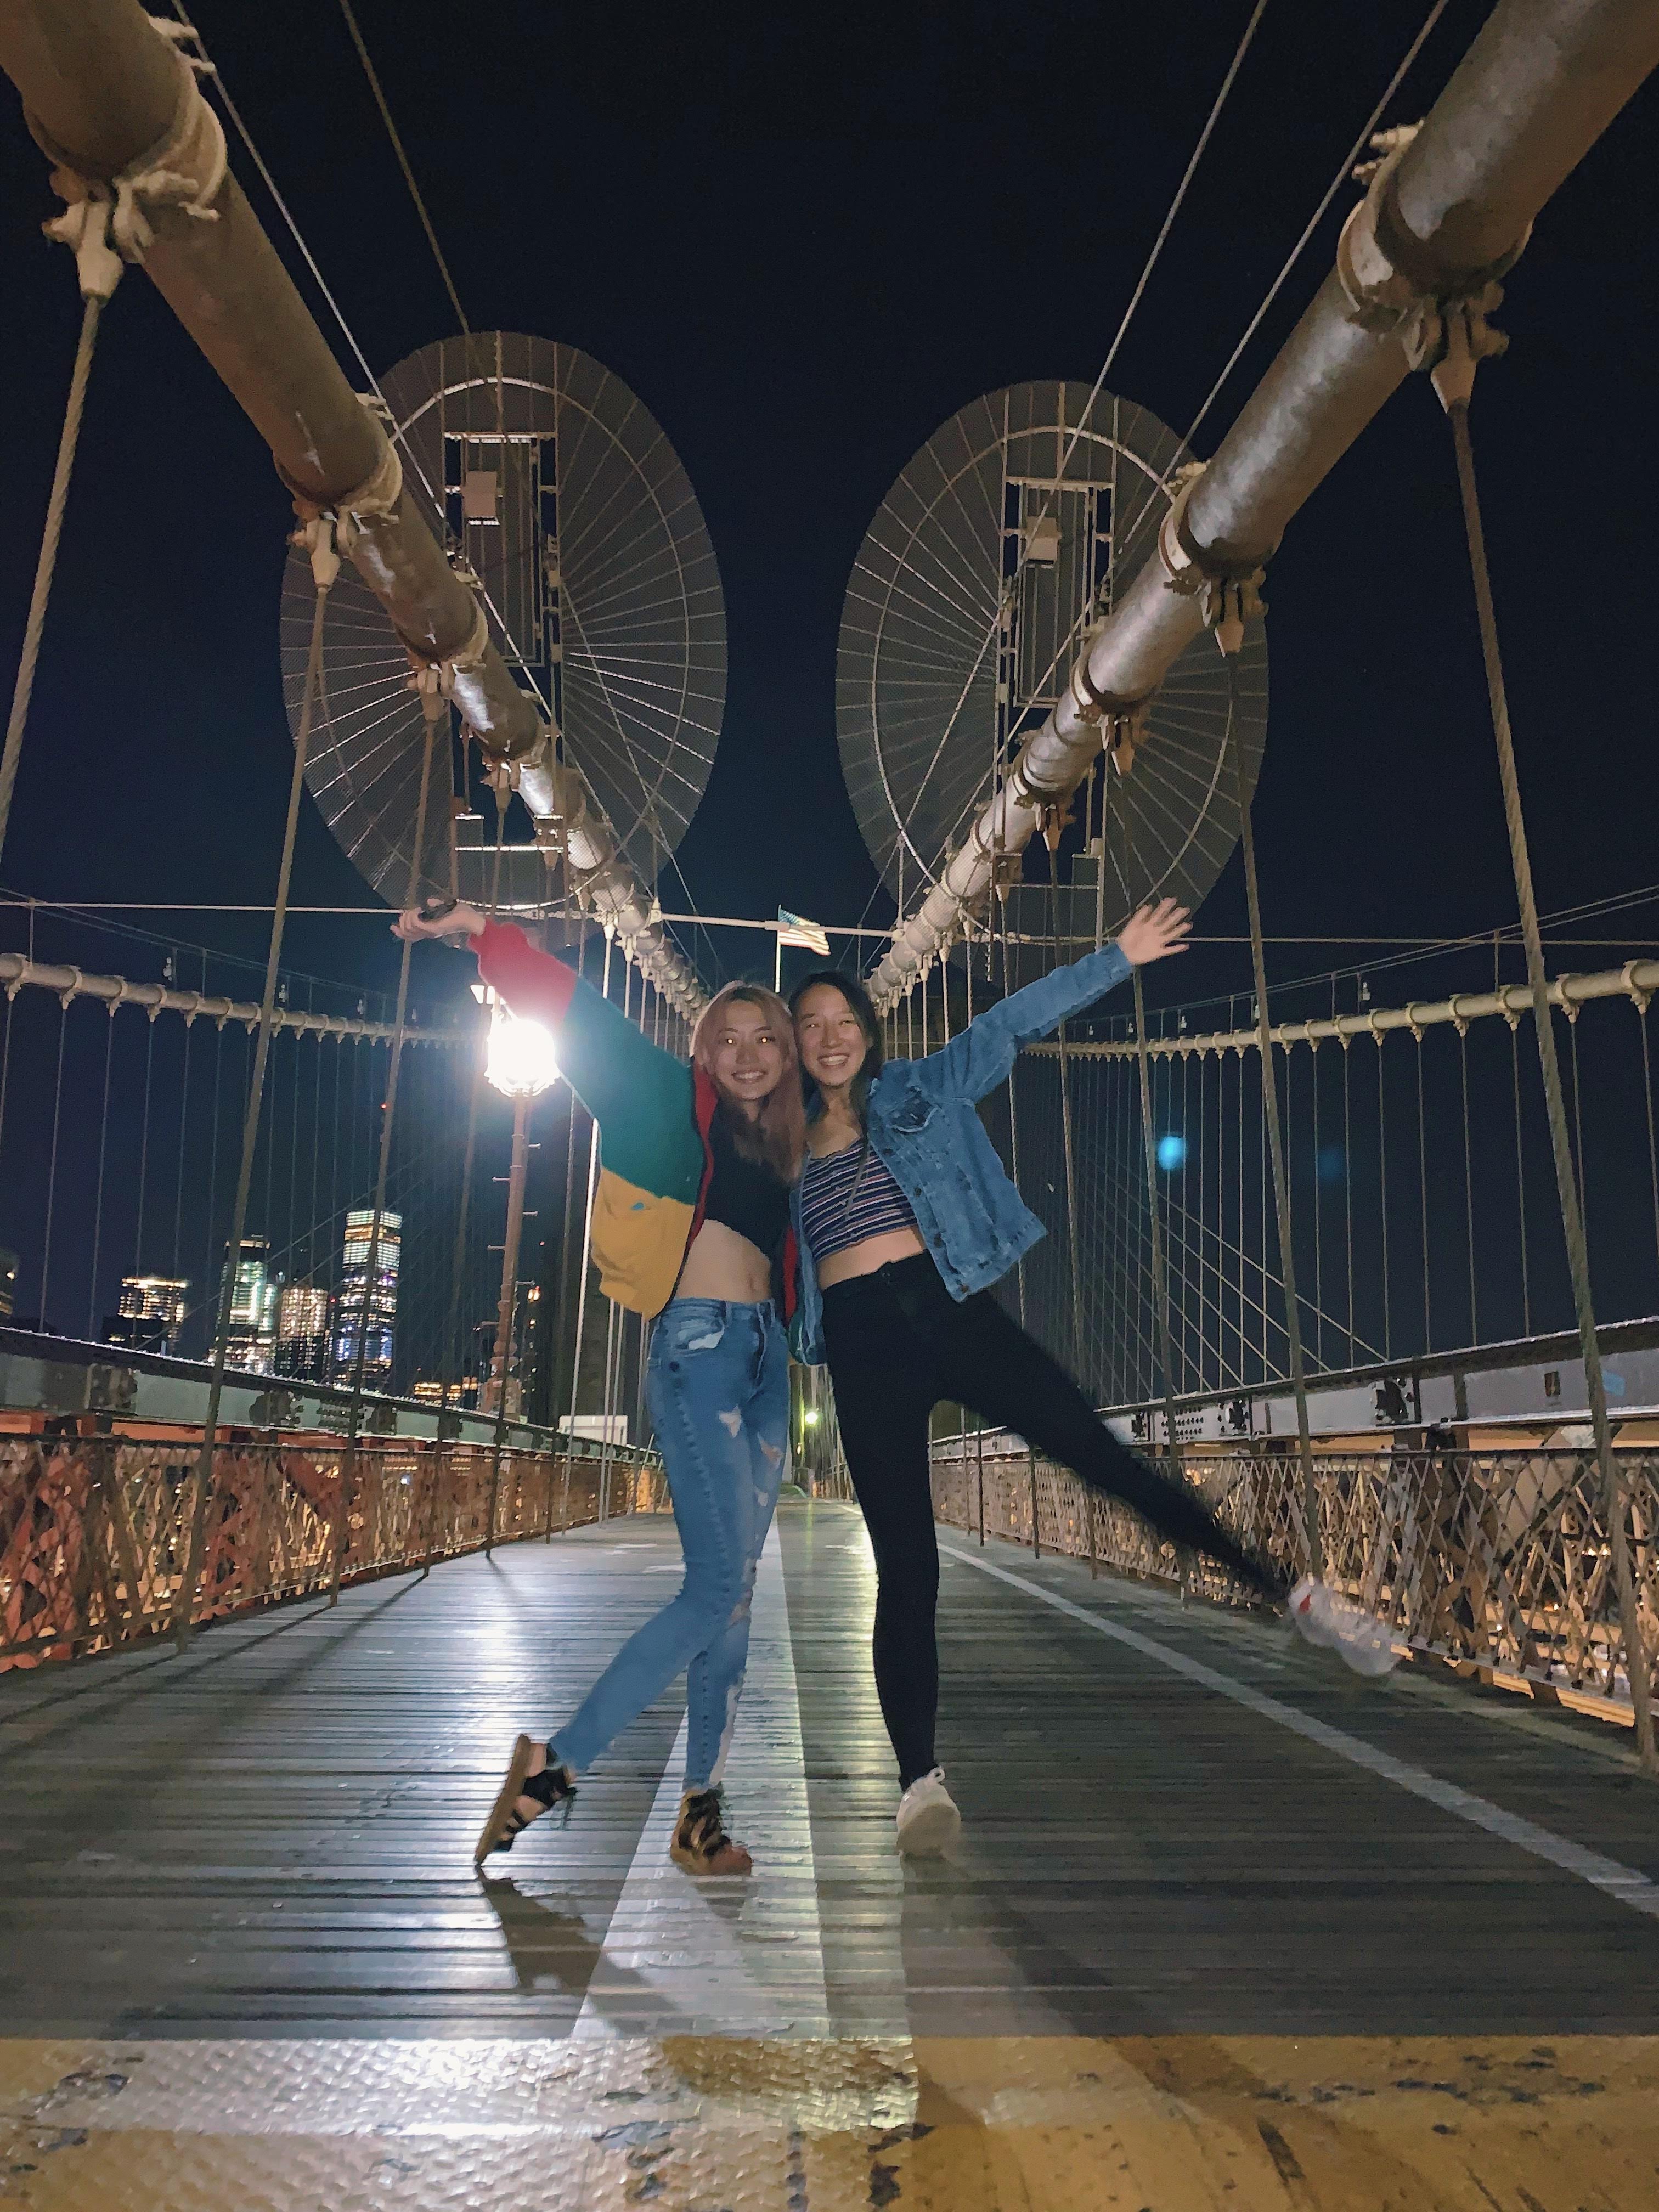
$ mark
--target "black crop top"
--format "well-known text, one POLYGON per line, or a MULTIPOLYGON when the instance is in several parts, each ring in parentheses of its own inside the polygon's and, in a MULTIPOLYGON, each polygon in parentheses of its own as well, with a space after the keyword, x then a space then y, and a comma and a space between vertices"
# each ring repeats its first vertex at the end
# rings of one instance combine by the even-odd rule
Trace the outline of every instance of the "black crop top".
POLYGON ((704 1198, 704 1218, 731 1229, 770 1257, 781 1246, 788 1218, 789 1198, 787 1188, 768 1164, 738 1153, 723 1114, 716 1110, 710 1131, 713 1168, 704 1198))

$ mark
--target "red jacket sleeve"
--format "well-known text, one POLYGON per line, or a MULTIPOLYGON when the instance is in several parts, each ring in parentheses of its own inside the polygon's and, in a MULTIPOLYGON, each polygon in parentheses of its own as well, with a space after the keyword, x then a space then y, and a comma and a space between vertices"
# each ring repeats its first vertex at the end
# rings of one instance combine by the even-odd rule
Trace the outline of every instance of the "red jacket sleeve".
POLYGON ((568 964, 532 946, 518 926, 489 921, 473 943, 482 980, 499 994, 514 1013, 523 1018, 557 1023, 568 1009, 579 978, 568 964))

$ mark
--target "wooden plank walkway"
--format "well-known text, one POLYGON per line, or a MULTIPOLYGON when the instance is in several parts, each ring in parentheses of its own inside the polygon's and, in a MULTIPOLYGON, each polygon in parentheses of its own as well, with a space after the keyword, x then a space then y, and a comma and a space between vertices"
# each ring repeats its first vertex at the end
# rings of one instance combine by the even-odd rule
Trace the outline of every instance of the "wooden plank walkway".
POLYGON ((568 1827, 541 1824, 482 1882, 469 1851, 513 1732, 557 1726, 617 1643, 672 1589, 678 1549, 668 1519, 622 1522, 213 1629, 181 1659, 156 1650, 0 1680, 0 2203, 30 2207, 564 2205, 748 2206, 1144 2207, 1650 2208, 1659 2198, 1659 1803, 1617 1740, 1415 1680, 1360 1686, 1273 1630, 1013 1551, 945 1534, 942 1754, 967 1822, 952 1860, 905 1866, 890 1847, 896 1782, 867 1667, 872 1576, 860 1520, 847 1507, 785 1505, 760 1579, 750 1698, 727 1772, 734 1829, 757 1846, 756 1882, 695 1887, 661 1860, 684 1709, 678 1686, 594 1769, 568 1827))

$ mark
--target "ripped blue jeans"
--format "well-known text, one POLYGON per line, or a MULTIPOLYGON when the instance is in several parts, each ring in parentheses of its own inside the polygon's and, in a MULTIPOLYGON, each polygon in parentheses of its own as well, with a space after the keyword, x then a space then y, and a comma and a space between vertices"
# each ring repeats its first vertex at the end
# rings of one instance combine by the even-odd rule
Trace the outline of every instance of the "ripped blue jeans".
POLYGON ((686 1790, 714 1787, 720 1780, 746 1668, 751 1599, 758 1559, 775 1510, 788 1433, 788 1354, 784 1328, 774 1306, 684 1297, 672 1301, 655 1324, 649 1355, 647 1389, 659 1446, 663 1452, 684 1561, 684 1581, 674 1599, 630 1637, 588 1694, 576 1715, 548 1746, 550 1760, 580 1773, 684 1669, 687 1675, 688 1746, 686 1790))

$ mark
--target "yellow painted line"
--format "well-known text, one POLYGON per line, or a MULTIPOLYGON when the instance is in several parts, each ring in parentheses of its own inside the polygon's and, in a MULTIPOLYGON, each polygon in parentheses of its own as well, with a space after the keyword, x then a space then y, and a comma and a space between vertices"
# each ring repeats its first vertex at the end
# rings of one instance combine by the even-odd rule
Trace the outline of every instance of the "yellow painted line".
POLYGON ((425 2212, 473 2206, 503 2212, 606 2212, 638 2203, 684 2212, 1647 2212, 1659 2205, 1659 2038, 1005 2038, 820 2041, 703 2037, 641 2040, 0 2042, 0 2205, 34 2212, 425 2212))

